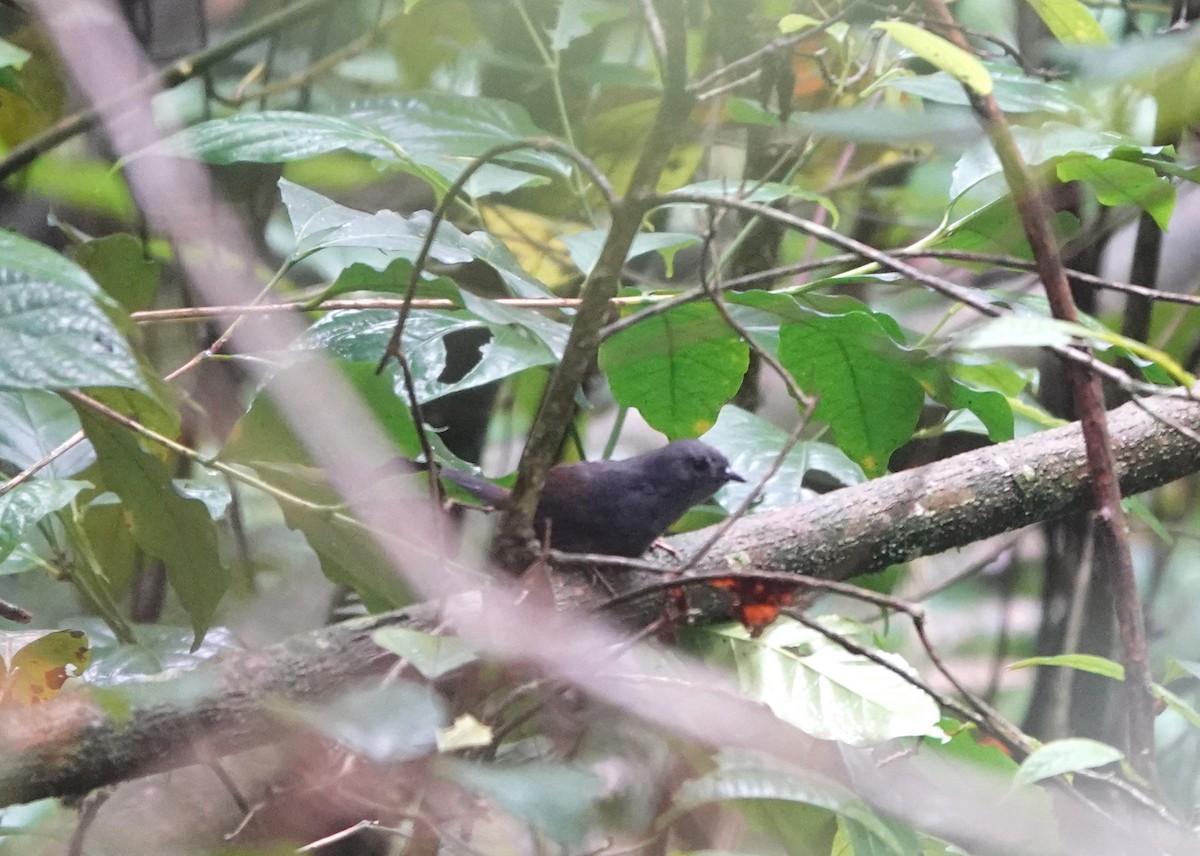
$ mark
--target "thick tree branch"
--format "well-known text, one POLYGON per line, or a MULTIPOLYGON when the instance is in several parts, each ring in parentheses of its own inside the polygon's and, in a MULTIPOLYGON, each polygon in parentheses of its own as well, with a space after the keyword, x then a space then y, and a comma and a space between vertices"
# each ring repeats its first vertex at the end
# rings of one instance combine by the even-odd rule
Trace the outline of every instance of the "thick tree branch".
POLYGON ((210 694, 192 704, 178 702, 182 694, 166 685, 163 697, 175 696, 171 702, 144 704, 123 723, 113 723, 70 692, 40 707, 7 710, 0 717, 0 805, 27 802, 49 796, 82 795, 94 789, 157 772, 180 768, 269 743, 280 738, 280 721, 263 711, 265 701, 286 699, 321 701, 395 662, 395 657, 373 643, 371 632, 383 624, 401 624, 421 630, 433 626, 435 611, 424 606, 389 614, 387 618, 357 619, 293 638, 260 651, 223 655, 183 682, 201 678, 213 687, 210 694), (36 746, 22 752, 14 748, 17 743, 37 740, 36 746), (54 731, 71 736, 57 740, 50 736, 54 731))
MULTIPOLYGON (((741 568, 766 568, 830 579, 845 579, 1091 506, 1089 469, 1079 424, 1073 424, 827 494, 818 500, 742 520, 694 570, 695 574, 734 573, 741 568)), ((344 623, 258 652, 231 655, 205 669, 215 685, 213 693, 193 705, 158 704, 139 709, 123 725, 99 721, 85 726, 50 752, 44 743, 21 752, 12 748, 21 714, 0 718, 0 730, 9 748, 0 757, 0 805, 58 795, 76 794, 141 775, 195 763, 201 751, 209 758, 263 744, 279 737, 277 722, 262 712, 263 702, 271 698, 318 699, 332 695, 393 661, 370 641, 371 631, 387 623, 428 628, 434 617, 430 609, 417 608, 386 616, 344 623)), ((1122 406, 1108 415, 1122 490, 1139 493, 1200 470, 1200 445, 1176 428, 1200 432, 1200 402, 1162 396, 1122 406)), ((663 616, 662 586, 643 597, 633 597, 609 613, 628 626, 644 626, 663 616)), ((609 598, 608 590, 564 574, 563 604, 574 609, 598 605, 609 598)), ((729 604, 722 590, 696 588, 689 593, 689 604, 702 620, 718 620, 727 615, 729 604)), ((663 578, 661 574, 615 567, 607 576, 627 591, 663 578)), ((63 705, 53 702, 38 708, 38 724, 51 722, 63 705)), ((704 532, 672 540, 683 551, 702 542, 704 532)))

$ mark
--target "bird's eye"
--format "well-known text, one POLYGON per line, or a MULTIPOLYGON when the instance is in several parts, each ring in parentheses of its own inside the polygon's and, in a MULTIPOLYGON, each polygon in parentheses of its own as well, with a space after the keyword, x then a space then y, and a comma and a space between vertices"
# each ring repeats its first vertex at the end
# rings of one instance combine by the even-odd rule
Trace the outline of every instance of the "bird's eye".
POLYGON ((709 468, 709 463, 707 459, 700 457, 694 457, 689 459, 689 463, 692 469, 699 473, 706 472, 709 468))

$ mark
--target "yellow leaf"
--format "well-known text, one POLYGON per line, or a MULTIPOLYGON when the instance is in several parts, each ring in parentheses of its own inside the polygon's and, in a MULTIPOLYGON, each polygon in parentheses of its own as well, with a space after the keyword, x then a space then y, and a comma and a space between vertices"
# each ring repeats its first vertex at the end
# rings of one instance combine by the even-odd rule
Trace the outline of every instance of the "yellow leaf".
POLYGON ((941 37, 907 22, 893 20, 873 23, 872 28, 886 32, 896 41, 936 67, 950 74, 980 95, 989 95, 993 89, 993 82, 985 67, 976 57, 941 37))
POLYGON ((553 290, 579 278, 581 274, 572 262, 566 248, 558 238, 562 235, 573 234, 583 230, 582 226, 542 216, 525 210, 503 205, 489 205, 480 203, 478 207, 483 224, 488 231, 502 241, 527 273, 553 290))
POLYGON ((78 630, 64 630, 41 634, 26 632, 6 633, 0 636, 4 657, 0 662, 0 705, 30 705, 46 701, 54 696, 69 678, 81 675, 90 661, 90 649, 86 633, 78 630), (32 636, 36 638, 23 645, 32 636))

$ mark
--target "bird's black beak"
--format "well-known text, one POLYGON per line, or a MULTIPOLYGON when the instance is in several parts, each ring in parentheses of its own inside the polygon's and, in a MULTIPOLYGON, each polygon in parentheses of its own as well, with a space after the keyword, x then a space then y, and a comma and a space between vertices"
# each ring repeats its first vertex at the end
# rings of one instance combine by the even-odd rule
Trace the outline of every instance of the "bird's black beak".
POLYGON ((727 468, 724 473, 724 475, 727 481, 733 481, 745 483, 746 479, 732 470, 727 468))

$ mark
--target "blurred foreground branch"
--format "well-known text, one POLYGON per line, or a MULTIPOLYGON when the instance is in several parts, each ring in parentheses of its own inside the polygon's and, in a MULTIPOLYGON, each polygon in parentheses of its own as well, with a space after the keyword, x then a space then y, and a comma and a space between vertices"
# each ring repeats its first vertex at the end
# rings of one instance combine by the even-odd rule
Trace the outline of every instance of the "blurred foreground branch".
MULTIPOLYGON (((112 722, 73 692, 57 701, 0 717, 0 805, 81 793, 150 773, 176 768, 267 743, 279 735, 278 723, 262 711, 263 702, 275 698, 312 700, 331 697, 395 661, 371 641, 371 631, 391 623, 426 629, 436 620, 434 608, 423 606, 323 629, 259 651, 226 656, 199 671, 212 688, 190 703, 158 703, 137 709, 124 721, 112 722)), ((692 571, 700 575, 769 568, 831 579, 845 579, 1089 507, 1088 466, 1078 423, 833 492, 811 502, 741 520, 692 571)), ((1136 494, 1200 470, 1200 401, 1162 397, 1125 405, 1108 414, 1122 492, 1136 494)), ((630 600, 611 612, 626 626, 640 627, 662 618, 662 586, 654 595, 630 600)), ((607 589, 573 575, 561 599, 568 608, 590 608, 611 597, 607 589)), ((702 621, 723 620, 730 605, 721 591, 698 591, 689 601, 702 621)), ((607 574, 626 591, 663 576, 625 567, 607 574)), ((672 540, 685 553, 705 538, 699 533, 672 540)))

